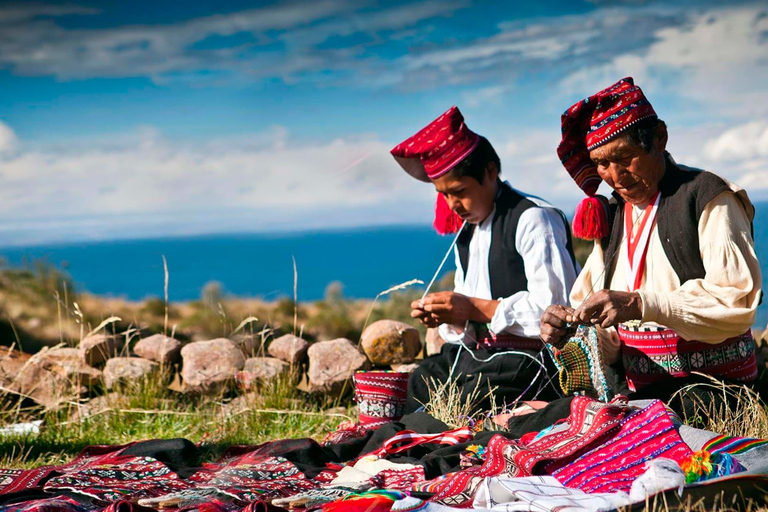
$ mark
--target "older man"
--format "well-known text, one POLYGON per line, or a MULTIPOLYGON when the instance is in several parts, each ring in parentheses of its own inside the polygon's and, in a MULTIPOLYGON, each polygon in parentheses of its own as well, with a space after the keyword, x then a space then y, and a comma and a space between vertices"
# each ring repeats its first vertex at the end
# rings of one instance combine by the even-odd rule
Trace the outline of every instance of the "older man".
POLYGON ((615 191, 610 205, 592 198, 576 212, 574 230, 599 238, 572 290, 571 306, 550 306, 541 319, 542 339, 557 346, 563 343, 571 323, 596 324, 603 357, 608 363, 621 362, 630 391, 638 391, 640 396, 667 398, 696 372, 736 382, 753 382, 757 374, 754 341, 750 330, 761 295, 761 275, 752 237, 753 207, 745 191, 714 174, 678 165, 667 151, 668 130, 633 79, 628 77, 569 108, 562 116, 562 140, 557 152, 565 168, 586 194, 593 197, 602 179, 615 191))

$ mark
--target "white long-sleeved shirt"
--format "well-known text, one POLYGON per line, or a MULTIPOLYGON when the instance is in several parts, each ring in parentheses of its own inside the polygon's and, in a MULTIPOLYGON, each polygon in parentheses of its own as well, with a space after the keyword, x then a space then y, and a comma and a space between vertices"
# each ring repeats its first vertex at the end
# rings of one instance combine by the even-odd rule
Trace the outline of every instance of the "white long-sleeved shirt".
MULTIPOLYGON (((568 227, 560 212, 540 198, 517 191, 541 208, 530 208, 521 214, 516 231, 515 248, 523 259, 528 288, 507 297, 492 297, 488 262, 492 235, 492 222, 495 212, 495 208, 487 218, 476 226, 470 241, 467 271, 465 276, 457 248, 455 252, 456 270, 454 281, 454 292, 471 297, 500 301, 488 328, 494 333, 504 333, 537 339, 540 335, 540 319, 548 305, 565 303, 578 272, 567 249, 568 227)), ((464 336, 473 337, 474 333, 464 331, 463 327, 443 323, 439 328, 439 335, 448 342, 455 343, 462 341, 464 336)))
MULTIPOLYGON (((643 324, 649 326, 662 326, 676 331, 683 339, 711 343, 717 343, 742 333, 751 327, 760 298, 762 276, 752 240, 750 224, 754 214, 754 208, 744 190, 732 183, 728 183, 731 189, 718 195, 706 205, 698 222, 699 247, 706 274, 703 278, 690 280, 682 284, 667 257, 661 244, 657 224, 653 226, 648 243, 645 272, 638 291, 643 304, 643 324)), ((604 271, 603 250, 597 242, 571 292, 571 305, 576 308, 593 293, 603 288, 604 271)), ((615 328, 598 329, 603 355, 609 364, 619 359, 620 345, 615 328)), ((617 262, 608 289, 628 291, 623 262, 627 257, 626 243, 622 243, 617 254, 617 262)), ((635 218, 641 214, 641 209, 634 207, 635 218)))

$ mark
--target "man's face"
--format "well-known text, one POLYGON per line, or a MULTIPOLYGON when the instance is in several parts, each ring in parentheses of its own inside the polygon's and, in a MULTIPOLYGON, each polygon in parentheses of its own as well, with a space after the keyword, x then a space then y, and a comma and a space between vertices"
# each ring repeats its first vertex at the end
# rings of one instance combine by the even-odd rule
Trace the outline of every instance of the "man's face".
POLYGON ((621 137, 605 144, 591 151, 590 157, 597 167, 597 171, 601 178, 617 192, 625 202, 635 205, 645 205, 650 201, 658 190, 658 186, 665 170, 664 150, 666 143, 666 130, 661 130, 654 139, 653 147, 650 152, 646 152, 643 148, 633 144, 628 137, 621 137))
POLYGON ((495 170, 495 165, 489 164, 482 184, 472 177, 467 176, 458 178, 449 173, 433 180, 437 192, 443 195, 449 207, 465 221, 472 224, 477 224, 486 219, 493 209, 497 188, 496 178, 498 174, 495 170))

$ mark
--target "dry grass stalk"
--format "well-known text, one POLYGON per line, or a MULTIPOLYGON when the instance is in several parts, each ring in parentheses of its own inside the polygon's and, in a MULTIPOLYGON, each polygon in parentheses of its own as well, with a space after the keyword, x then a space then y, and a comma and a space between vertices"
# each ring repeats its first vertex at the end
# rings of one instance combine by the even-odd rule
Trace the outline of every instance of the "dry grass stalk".
POLYGON ((673 395, 671 399, 687 397, 694 405, 694 412, 692 416, 683 418, 686 423, 695 424, 700 427, 710 431, 733 436, 757 438, 768 438, 768 412, 764 403, 755 391, 745 386, 728 384, 708 375, 700 374, 708 378, 712 382, 694 384, 683 387, 673 395), (696 389, 703 390, 719 395, 722 399, 719 404, 707 403, 691 392, 696 389))
POLYGON ((449 379, 445 382, 441 382, 431 377, 425 380, 429 395, 429 401, 424 406, 427 413, 452 428, 467 426, 478 416, 483 415, 484 411, 478 413, 477 404, 483 400, 490 397, 495 409, 494 393, 498 387, 490 388, 485 395, 481 395, 480 383, 482 379, 482 374, 474 389, 462 399, 462 389, 455 380, 449 379))

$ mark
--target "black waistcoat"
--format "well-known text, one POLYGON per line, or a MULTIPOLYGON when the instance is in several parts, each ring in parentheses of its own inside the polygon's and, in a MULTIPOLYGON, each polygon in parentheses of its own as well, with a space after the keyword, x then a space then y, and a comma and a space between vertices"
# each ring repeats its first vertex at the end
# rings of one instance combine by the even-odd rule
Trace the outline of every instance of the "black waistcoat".
MULTIPOLYGON (((531 208, 538 208, 536 204, 512 189, 503 182, 499 181, 499 190, 495 203, 496 208, 492 222, 488 266, 492 298, 496 299, 510 296, 520 291, 527 290, 527 281, 523 259, 517 250, 515 244, 518 221, 523 212, 531 208)), ((475 228, 474 224, 467 224, 457 239, 457 249, 465 277, 468 268, 469 252, 469 244, 475 228)), ((567 248, 573 261, 575 261, 570 234, 567 222, 563 217, 568 235, 567 248)), ((542 262, 529 262, 529 264, 540 264, 542 262)))
MULTIPOLYGON (((659 237, 666 256, 682 284, 691 279, 704 278, 706 273, 701 257, 699 245, 698 228, 699 219, 706 205, 719 194, 730 189, 724 180, 710 172, 678 167, 667 154, 665 173, 659 185, 661 196, 656 219, 659 237)), ((605 271, 604 288, 608 289, 616 266, 618 252, 624 239, 624 201, 614 192, 616 203, 611 202, 613 224, 609 238, 603 240, 605 271)))

